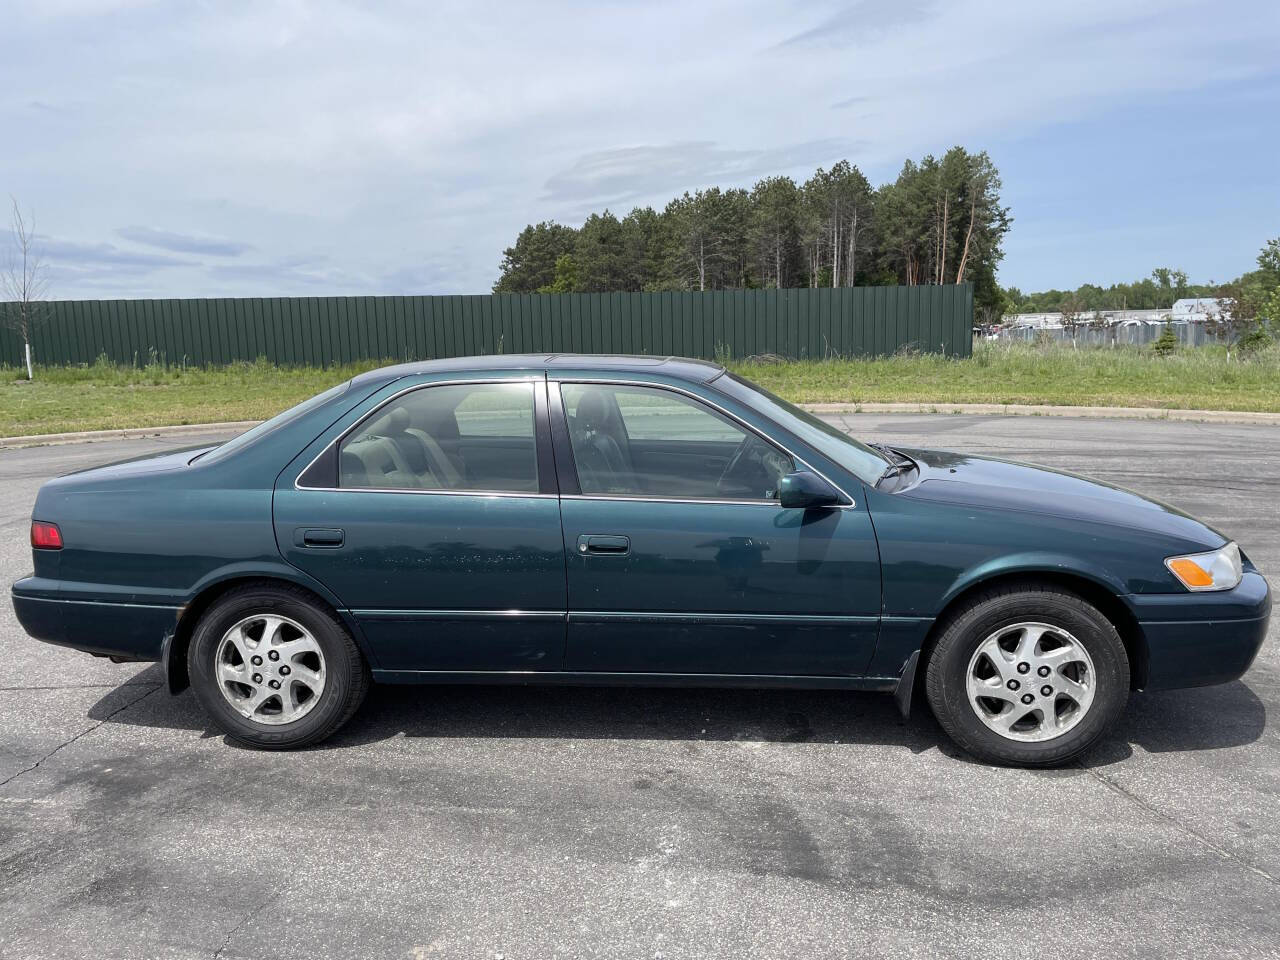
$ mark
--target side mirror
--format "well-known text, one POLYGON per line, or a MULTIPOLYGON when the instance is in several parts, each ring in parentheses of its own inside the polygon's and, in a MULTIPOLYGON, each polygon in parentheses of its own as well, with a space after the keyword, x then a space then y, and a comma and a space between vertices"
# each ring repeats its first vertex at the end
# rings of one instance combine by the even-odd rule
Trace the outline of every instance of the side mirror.
POLYGON ((803 509, 834 506, 840 503, 840 497, 837 491, 821 477, 809 471, 797 471, 783 476, 779 484, 778 499, 782 507, 803 509))

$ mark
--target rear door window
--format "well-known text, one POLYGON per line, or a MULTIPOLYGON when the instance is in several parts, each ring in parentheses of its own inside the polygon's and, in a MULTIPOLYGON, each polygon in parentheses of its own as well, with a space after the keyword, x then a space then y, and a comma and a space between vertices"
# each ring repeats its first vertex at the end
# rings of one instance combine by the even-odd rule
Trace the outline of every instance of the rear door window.
POLYGON ((489 383, 427 386, 392 399, 368 417, 342 441, 339 450, 339 487, 360 489, 488 491, 495 492, 538 492, 533 383, 489 383))

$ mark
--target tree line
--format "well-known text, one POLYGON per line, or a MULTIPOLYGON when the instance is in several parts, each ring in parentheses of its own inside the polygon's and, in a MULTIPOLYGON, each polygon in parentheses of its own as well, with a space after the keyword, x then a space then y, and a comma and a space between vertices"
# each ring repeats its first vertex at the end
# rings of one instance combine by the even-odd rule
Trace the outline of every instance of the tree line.
POLYGON ((494 293, 645 291, 974 283, 977 306, 993 308, 1004 302, 995 275, 1012 218, 1000 199, 1001 182, 997 169, 985 152, 971 153, 957 145, 939 159, 929 155, 918 162, 907 160, 895 180, 874 188, 859 168, 843 160, 799 183, 784 175, 763 178, 750 189, 713 187, 675 197, 660 210, 639 206, 620 218, 608 209, 591 215, 578 228, 550 221, 527 225, 504 254, 494 293))
POLYGON ((1170 308, 1176 300, 1191 297, 1208 297, 1217 295, 1219 284, 1191 284, 1185 271, 1169 268, 1156 268, 1148 277, 1129 283, 1116 283, 1105 287, 1087 282, 1074 290, 1053 289, 1025 294, 1015 286, 1004 291, 1008 313, 1072 312, 1077 313, 1107 310, 1141 310, 1170 308))
POLYGON ((1074 290, 1048 290, 1027 295, 1014 286, 998 292, 1003 302, 1001 312, 1006 314, 1060 312, 1066 317, 1083 317, 1095 311, 1169 309, 1177 299, 1201 297, 1219 298, 1229 305, 1232 330, 1246 330, 1256 326, 1264 332, 1280 333, 1280 237, 1267 241, 1256 258, 1257 268, 1225 283, 1191 284, 1185 271, 1169 268, 1157 268, 1146 278, 1130 283, 1113 284, 1107 287, 1086 283, 1074 290))

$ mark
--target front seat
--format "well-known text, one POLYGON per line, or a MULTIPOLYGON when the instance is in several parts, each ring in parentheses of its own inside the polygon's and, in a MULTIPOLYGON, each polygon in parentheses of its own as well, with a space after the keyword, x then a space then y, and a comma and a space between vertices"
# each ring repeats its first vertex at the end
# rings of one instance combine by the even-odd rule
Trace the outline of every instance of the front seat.
POLYGON ((579 400, 573 423, 574 431, 573 444, 580 485, 584 493, 636 492, 621 447, 610 431, 611 410, 604 392, 587 390, 579 400))

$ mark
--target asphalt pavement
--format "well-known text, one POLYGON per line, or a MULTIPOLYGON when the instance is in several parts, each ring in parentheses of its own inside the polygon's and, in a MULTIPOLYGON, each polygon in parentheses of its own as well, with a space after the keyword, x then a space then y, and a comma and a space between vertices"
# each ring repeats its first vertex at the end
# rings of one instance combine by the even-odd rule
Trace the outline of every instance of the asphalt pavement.
MULTIPOLYGON (((0 958, 655 957, 1280 957, 1280 755, 1277 627, 1245 679, 1221 687, 1134 696, 1118 731, 1079 765, 1047 772, 989 768, 961 757, 924 710, 904 723, 889 697, 841 692, 649 690, 494 687, 376 688, 349 727, 316 750, 281 754, 238 749, 213 731, 191 693, 169 697, 154 665, 116 665, 25 638, 7 602, 0 605, 0 958)), ((829 418, 868 440, 1006 456, 1092 475, 1176 504, 1231 534, 1280 587, 1280 427, 1074 419, 863 414, 829 418)), ((0 573, 9 582, 30 570, 27 530, 34 493, 46 477, 115 459, 188 445, 181 437, 0 451, 0 573)))

